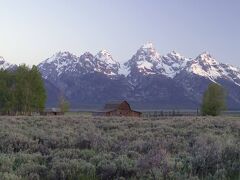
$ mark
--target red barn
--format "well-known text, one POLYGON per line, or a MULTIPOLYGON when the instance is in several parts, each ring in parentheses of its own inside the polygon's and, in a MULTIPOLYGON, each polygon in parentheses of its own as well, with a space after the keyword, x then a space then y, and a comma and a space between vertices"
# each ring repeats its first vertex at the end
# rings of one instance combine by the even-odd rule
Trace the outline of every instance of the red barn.
POLYGON ((140 117, 142 113, 137 111, 132 110, 128 102, 126 101, 112 101, 114 102, 110 102, 105 105, 103 110, 98 112, 94 113, 94 115, 113 116, 127 116, 136 117, 140 117))

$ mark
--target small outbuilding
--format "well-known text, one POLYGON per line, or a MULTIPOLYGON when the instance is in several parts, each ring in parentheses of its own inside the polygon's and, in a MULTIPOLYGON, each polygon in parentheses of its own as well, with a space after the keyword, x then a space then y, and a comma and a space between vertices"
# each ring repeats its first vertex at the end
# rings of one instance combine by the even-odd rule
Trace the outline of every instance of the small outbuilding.
POLYGON ((59 108, 48 108, 50 109, 45 109, 44 111, 40 113, 40 115, 51 116, 64 115, 64 111, 63 113, 59 108))
POLYGON ((95 115, 106 116, 125 116, 136 117, 140 117, 142 113, 131 109, 131 108, 128 102, 126 101, 113 101, 106 104, 105 105, 103 109, 103 110, 96 112, 92 113, 95 115))

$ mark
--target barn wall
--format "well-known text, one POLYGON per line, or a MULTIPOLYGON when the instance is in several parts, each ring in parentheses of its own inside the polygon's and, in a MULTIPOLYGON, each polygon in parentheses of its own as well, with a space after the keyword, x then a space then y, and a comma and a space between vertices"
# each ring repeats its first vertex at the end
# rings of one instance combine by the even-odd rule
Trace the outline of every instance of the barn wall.
POLYGON ((140 112, 132 111, 131 114, 131 116, 138 117, 142 116, 141 115, 141 113, 140 112))
POLYGON ((136 117, 140 117, 141 113, 129 110, 121 110, 120 109, 110 112, 106 113, 107 116, 129 116, 136 117))

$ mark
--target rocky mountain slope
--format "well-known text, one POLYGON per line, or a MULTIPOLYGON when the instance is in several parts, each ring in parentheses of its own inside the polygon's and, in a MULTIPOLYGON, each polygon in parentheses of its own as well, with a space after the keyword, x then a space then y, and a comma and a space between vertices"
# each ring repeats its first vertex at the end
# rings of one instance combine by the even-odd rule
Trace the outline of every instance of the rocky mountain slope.
MULTIPOLYGON (((83 107, 95 106, 97 104, 105 102, 108 99, 121 99, 125 97, 119 95, 125 94, 126 80, 123 75, 119 75, 120 64, 113 59, 110 53, 105 50, 103 50, 98 53, 95 56, 88 52, 85 53, 79 57, 76 56, 68 52, 60 52, 47 59, 38 65, 38 67, 42 74, 44 79, 50 82, 55 85, 58 89, 60 94, 63 94, 67 97, 71 103, 72 107, 79 107, 80 104, 83 107)), ((59 96, 59 94, 55 95, 59 96)))

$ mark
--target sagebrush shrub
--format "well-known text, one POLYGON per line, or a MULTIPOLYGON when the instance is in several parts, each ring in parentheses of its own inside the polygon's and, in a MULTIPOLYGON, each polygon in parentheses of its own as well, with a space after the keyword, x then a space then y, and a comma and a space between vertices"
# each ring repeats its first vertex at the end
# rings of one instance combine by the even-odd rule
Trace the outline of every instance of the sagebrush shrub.
POLYGON ((180 179, 190 179, 194 180, 203 179, 229 179, 238 180, 240 176, 240 140, 239 136, 240 126, 239 118, 223 117, 171 117, 164 119, 143 119, 108 117, 74 116, 69 115, 60 117, 0 117, 0 179, 45 179, 49 180, 64 179, 82 179, 86 180, 103 179, 180 179))

